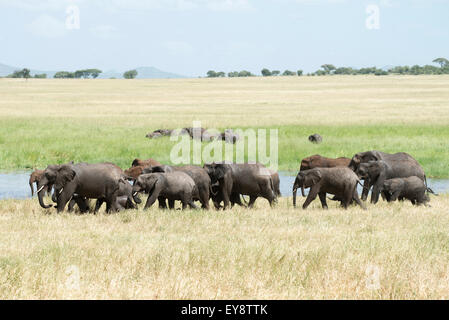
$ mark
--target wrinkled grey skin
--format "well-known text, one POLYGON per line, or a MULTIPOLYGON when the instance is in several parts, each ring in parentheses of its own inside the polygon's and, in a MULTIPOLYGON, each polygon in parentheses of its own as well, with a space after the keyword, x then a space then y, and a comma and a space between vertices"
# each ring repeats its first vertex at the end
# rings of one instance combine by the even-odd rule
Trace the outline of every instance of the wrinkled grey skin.
MULTIPOLYGON (((370 151, 361 152, 354 155, 349 163, 349 167, 355 172, 357 171, 358 167, 361 163, 366 163, 372 161, 384 160, 387 164, 391 161, 408 161, 416 166, 416 165, 420 167, 419 163, 410 155, 406 153, 402 152, 391 154, 375 150, 370 151)), ((364 179, 363 191, 361 198, 364 201, 366 201, 368 197, 369 191, 374 184, 368 179, 364 179)), ((422 175, 425 175, 422 169, 421 167, 422 175)))
POLYGON ((52 207, 43 203, 43 192, 46 186, 50 184, 54 184, 54 189, 57 205, 57 212, 63 211, 67 203, 75 196, 84 199, 105 199, 107 205, 106 212, 117 211, 116 200, 119 189, 119 182, 123 177, 123 171, 118 167, 109 163, 91 164, 83 163, 79 163, 74 165, 70 164, 48 166, 45 170, 44 175, 39 183, 38 196, 40 205, 44 208, 52 207))
POLYGON ((144 208, 146 210, 150 208, 158 198, 168 199, 169 207, 170 209, 174 209, 175 200, 181 200, 183 210, 190 206, 190 208, 197 209, 197 208, 193 201, 193 195, 196 191, 196 186, 192 178, 187 174, 180 171, 169 173, 157 173, 143 174, 138 177, 133 187, 133 195, 135 196, 140 192, 144 192, 149 194, 147 201, 144 208))
MULTIPOLYGON (((124 180, 119 180, 119 190, 117 196, 116 202, 116 206, 118 210, 133 209, 137 209, 136 203, 135 205, 132 200, 133 199, 132 192, 132 185, 128 181, 124 180)), ((97 200, 94 212, 97 213, 103 203, 107 199, 102 198, 97 200)), ((138 205, 141 203, 140 198, 136 196, 134 199, 138 205)))
MULTIPOLYGON (((211 187, 211 198, 215 208, 217 210, 224 208, 220 203, 224 202, 224 197, 222 192, 220 189, 218 181, 213 185, 211 187)), ((242 203, 241 199, 241 195, 237 193, 232 193, 231 192, 230 197, 231 209, 236 204, 243 207, 246 207, 246 205, 242 203)))
POLYGON ((308 139, 311 142, 315 144, 318 144, 322 142, 322 138, 319 134, 315 133, 315 134, 309 136, 308 139))
POLYGON ((402 178, 397 178, 389 179, 384 181, 382 191, 385 195, 388 202, 405 199, 410 200, 413 205, 426 205, 430 200, 426 193, 428 190, 432 193, 431 189, 427 188, 423 181, 419 177, 413 176, 412 177, 402 178))
POLYGON ((165 172, 166 173, 179 171, 184 172, 192 178, 196 185, 196 191, 193 195, 194 200, 200 201, 203 209, 209 210, 210 208, 209 202, 211 189, 211 180, 209 176, 205 170, 201 167, 192 165, 180 166, 173 166, 163 165, 159 166, 154 166, 143 169, 143 173, 165 172))
POLYGON ((293 187, 293 204, 296 208, 296 197, 297 189, 301 188, 302 195, 305 196, 304 189, 311 188, 306 200, 303 205, 303 209, 306 209, 309 205, 318 195, 320 199, 323 208, 326 209, 328 208, 326 201, 326 194, 329 193, 334 195, 342 202, 342 206, 347 209, 353 199, 362 209, 366 209, 365 207, 359 198, 356 187, 359 180, 356 174, 350 169, 346 167, 335 167, 333 168, 316 168, 299 172, 295 180, 293 187))
POLYGON ((258 163, 254 164, 218 163, 213 163, 211 164, 205 164, 204 168, 209 175, 211 179, 212 184, 219 183, 219 189, 222 194, 224 201, 224 209, 228 209, 230 206, 230 198, 233 193, 250 196, 248 207, 252 208, 257 198, 262 197, 268 200, 271 207, 277 199, 274 190, 273 181, 271 177, 271 172, 264 166, 258 163))
POLYGON ((378 202, 380 193, 381 193, 384 181, 389 179, 405 177, 416 176, 424 182, 425 180, 425 175, 420 165, 414 160, 385 161, 381 160, 379 161, 373 161, 365 163, 361 163, 356 170, 356 174, 362 179, 368 180, 373 186, 371 201, 374 204, 378 202))

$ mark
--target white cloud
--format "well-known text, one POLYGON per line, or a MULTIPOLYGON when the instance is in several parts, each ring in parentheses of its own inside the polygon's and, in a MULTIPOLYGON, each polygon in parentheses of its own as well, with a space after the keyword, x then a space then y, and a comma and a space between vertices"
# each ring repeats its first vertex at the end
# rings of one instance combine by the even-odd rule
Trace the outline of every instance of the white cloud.
POLYGON ((41 15, 30 23, 27 27, 28 31, 37 36, 49 38, 54 38, 61 37, 65 35, 67 31, 67 29, 64 22, 53 17, 49 15, 43 14, 45 15, 41 15))

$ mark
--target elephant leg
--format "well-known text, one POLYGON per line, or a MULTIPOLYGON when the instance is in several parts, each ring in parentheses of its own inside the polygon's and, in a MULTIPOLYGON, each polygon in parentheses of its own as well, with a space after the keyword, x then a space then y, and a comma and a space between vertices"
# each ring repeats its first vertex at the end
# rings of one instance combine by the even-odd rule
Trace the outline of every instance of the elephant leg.
POLYGON ((328 209, 328 206, 326 200, 326 192, 320 192, 319 194, 319 198, 322 205, 323 210, 324 209, 328 209))
MULTIPOLYGON (((149 195, 147 199, 147 201, 144 208, 146 210, 150 208, 158 198, 161 191, 161 188, 158 183, 154 190, 153 190, 152 194, 149 195)), ((163 202, 165 203, 165 197, 163 202)))
POLYGON ((313 186, 310 190, 310 191, 306 199, 306 200, 303 205, 303 209, 306 209, 310 204, 313 200, 315 200, 319 192, 319 188, 315 186, 313 186))
POLYGON ((75 199, 72 198, 69 202, 68 207, 68 212, 72 212, 74 207, 76 203, 75 199))
POLYGON ((364 182, 363 187, 361 200, 366 201, 368 197, 369 191, 371 188, 371 183, 369 179, 365 179, 364 182))
POLYGON ((390 201, 394 201, 398 200, 400 194, 400 190, 395 190, 391 196, 390 199, 390 201))
POLYGON ((201 204, 203 209, 209 210, 210 208, 209 200, 210 196, 209 187, 205 188, 201 188, 199 191, 199 196, 201 204))
POLYGON ((158 203, 159 209, 164 210, 162 209, 167 209, 168 207, 167 208, 167 203, 166 198, 162 197, 158 197, 158 203))
POLYGON ((105 199, 104 198, 100 198, 98 199, 97 199, 94 211, 94 214, 98 213, 100 208, 105 201, 105 199))
POLYGON ((256 200, 259 197, 255 196, 250 196, 249 199, 248 208, 253 208, 254 206, 254 204, 256 200))
MULTIPOLYGON (((173 210, 175 207, 175 200, 169 199, 168 200, 169 209, 173 210)), ((165 200, 164 201, 165 203, 165 200)))
MULTIPOLYGON (((82 197, 78 197, 75 201, 78 206, 80 210, 80 213, 85 213, 89 212, 89 200, 86 198, 82 197)), ((70 207, 70 204, 69 205, 70 207)))
POLYGON ((365 205, 363 203, 359 197, 357 192, 357 188, 355 188, 352 199, 364 210, 366 210, 367 209, 365 205))

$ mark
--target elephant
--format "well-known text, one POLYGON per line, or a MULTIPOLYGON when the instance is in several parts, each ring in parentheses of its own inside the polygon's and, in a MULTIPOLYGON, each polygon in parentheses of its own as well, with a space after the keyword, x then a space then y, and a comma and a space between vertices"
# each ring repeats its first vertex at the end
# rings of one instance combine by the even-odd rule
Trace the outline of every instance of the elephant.
POLYGON ((174 166, 162 165, 160 166, 151 166, 144 169, 143 172, 144 174, 158 172, 163 172, 167 173, 180 171, 186 173, 192 178, 196 185, 196 191, 193 195, 194 200, 200 201, 203 209, 209 210, 210 208, 209 202, 211 190, 211 180, 209 176, 206 171, 202 168, 198 166, 191 165, 179 166, 174 166))
POLYGON ((350 162, 351 162, 351 159, 343 157, 337 158, 330 158, 324 157, 318 154, 305 158, 301 161, 300 171, 308 170, 319 167, 325 167, 329 168, 334 167, 348 167, 350 162))
POLYGON ((273 181, 271 177, 271 173, 264 165, 257 163, 252 164, 246 163, 227 163, 224 162, 220 163, 205 164, 204 168, 209 175, 211 179, 212 184, 219 183, 219 189, 223 196, 224 200, 224 210, 230 207, 230 196, 234 193, 250 196, 248 207, 252 208, 255 202, 258 197, 265 197, 272 207, 274 202, 277 200, 274 190, 273 181))
POLYGON ((299 172, 295 180, 293 187, 293 206, 296 207, 296 197, 297 189, 301 188, 302 195, 305 196, 304 189, 307 188, 311 188, 306 200, 303 205, 303 209, 306 209, 309 205, 318 195, 324 210, 328 208, 326 201, 326 192, 334 195, 339 199, 341 199, 342 205, 346 210, 353 200, 363 209, 367 209, 365 207, 359 198, 356 187, 359 180, 356 174, 350 169, 346 167, 335 167, 333 168, 316 168, 299 172))
POLYGON ((430 200, 426 193, 427 192, 435 193, 429 188, 428 188, 420 178, 415 176, 410 177, 402 178, 396 178, 385 180, 382 187, 382 192, 384 193, 387 200, 389 202, 406 199, 410 200, 413 205, 426 205, 430 200))
POLYGON ((43 198, 43 189, 50 184, 54 184, 54 193, 57 204, 56 208, 58 213, 63 211, 66 205, 74 196, 78 199, 88 199, 92 198, 105 200, 107 205, 106 212, 117 211, 116 200, 119 190, 119 184, 120 180, 124 181, 123 171, 118 167, 113 164, 109 163, 90 164, 86 163, 79 163, 77 164, 51 165, 46 168, 43 176, 39 183, 38 196, 40 205, 44 208, 49 208, 51 205, 45 205, 43 198))
POLYGON ((144 208, 145 210, 150 208, 158 198, 168 199, 169 207, 170 209, 174 209, 175 200, 181 200, 183 210, 189 206, 190 208, 197 209, 197 208, 193 201, 193 195, 196 191, 196 185, 192 178, 184 172, 178 171, 167 173, 158 172, 140 175, 135 182, 132 189, 133 195, 135 198, 139 192, 144 192, 149 194, 147 201, 144 208))
MULTIPOLYGON (((33 197, 34 193, 33 183, 36 183, 36 187, 37 186, 44 173, 44 170, 35 170, 30 174, 29 183, 31 191, 31 194, 33 197)), ((47 193, 50 194, 51 192, 52 186, 49 186, 49 188, 47 188, 47 193)))
POLYGON ((135 159, 134 159, 131 165, 132 167, 141 166, 145 167, 150 166, 158 166, 162 164, 155 160, 150 158, 151 159, 143 160, 137 158, 135 159))
POLYGON ((320 144, 322 141, 322 136, 316 133, 314 134, 309 136, 308 139, 311 142, 315 144, 320 144))
MULTIPOLYGON (((137 209, 136 203, 135 205, 132 200, 133 199, 132 188, 131 184, 128 181, 120 179, 119 182, 119 189, 116 200, 116 206, 118 210, 131 209, 137 209)), ((96 204, 94 214, 98 212, 103 202, 107 202, 105 198, 98 198, 96 204)), ((142 203, 141 202, 140 198, 136 196, 133 200, 138 204, 142 203)))
MULTIPOLYGON (((370 150, 372 151, 361 152, 354 155, 349 163, 349 167, 355 172, 360 164, 365 163, 372 161, 378 161, 382 160, 388 163, 391 161, 409 161, 409 163, 413 163, 414 166, 420 166, 418 162, 410 155, 408 153, 402 152, 391 154, 375 150, 370 150)), ((364 179, 363 189, 361 198, 363 201, 367 201, 369 190, 375 184, 368 179, 364 179)), ((422 174, 418 176, 423 176, 425 181, 425 176, 423 171, 421 167, 422 174)))
POLYGON ((144 169, 147 167, 145 166, 134 166, 124 171, 125 176, 127 176, 128 180, 135 180, 139 177, 138 176, 142 174, 144 169))
MULTIPOLYGON (((211 186, 211 198, 215 208, 218 210, 222 207, 220 203, 224 201, 224 197, 223 194, 220 190, 219 184, 217 181, 215 184, 211 186)), ((242 207, 246 207, 246 205, 242 202, 240 193, 231 193, 229 199, 231 205, 231 209, 236 204, 242 207)))
POLYGON ((163 136, 167 136, 171 135, 173 130, 167 129, 159 129, 147 134, 146 137, 152 139, 159 138, 163 136))
POLYGON ((404 178, 412 176, 416 176, 424 182, 426 181, 424 172, 419 164, 413 159, 412 160, 382 161, 384 160, 376 161, 372 161, 365 163, 361 163, 356 170, 356 174, 362 179, 368 180, 373 185, 373 189, 371 197, 371 203, 377 203, 385 181, 386 180, 394 178, 404 178))
POLYGON ((236 133, 234 133, 232 129, 227 129, 222 133, 220 134, 220 138, 227 143, 230 143, 235 144, 239 139, 240 141, 240 136, 236 133))

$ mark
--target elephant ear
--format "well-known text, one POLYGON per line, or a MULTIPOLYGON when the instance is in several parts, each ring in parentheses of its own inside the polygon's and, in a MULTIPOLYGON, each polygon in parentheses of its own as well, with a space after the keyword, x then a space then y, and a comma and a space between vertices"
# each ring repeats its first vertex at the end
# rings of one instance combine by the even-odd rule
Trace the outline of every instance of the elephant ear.
POLYGON ((309 173, 308 172, 308 176, 311 180, 313 185, 317 184, 320 180, 321 180, 322 176, 321 172, 319 170, 315 170, 309 173))
POLYGON ((150 172, 158 172, 165 173, 166 171, 164 166, 154 166, 150 167, 152 171, 150 172))
POLYGON ((216 164, 215 167, 215 171, 214 169, 215 175, 217 180, 223 179, 225 175, 229 169, 225 164, 216 164))
POLYGON ((58 170, 58 176, 60 176, 66 184, 67 183, 71 181, 75 178, 76 174, 76 172, 70 167, 72 166, 64 165, 58 170))

